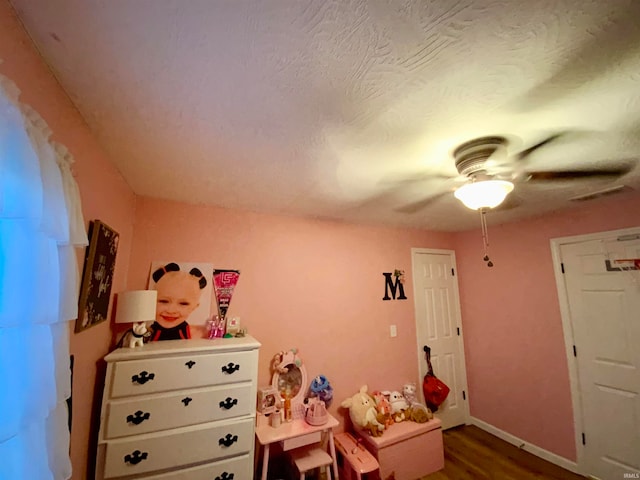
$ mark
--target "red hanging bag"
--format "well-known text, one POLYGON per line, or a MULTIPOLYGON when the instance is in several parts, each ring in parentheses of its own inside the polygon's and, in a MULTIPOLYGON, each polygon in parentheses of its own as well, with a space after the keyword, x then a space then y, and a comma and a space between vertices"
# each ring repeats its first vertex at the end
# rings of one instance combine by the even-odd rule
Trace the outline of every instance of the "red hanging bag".
POLYGON ((431 348, 425 345, 424 349, 428 366, 428 370, 423 380, 423 391, 425 402, 428 408, 433 412, 437 411, 438 407, 445 401, 451 389, 443 382, 434 375, 430 357, 431 348))

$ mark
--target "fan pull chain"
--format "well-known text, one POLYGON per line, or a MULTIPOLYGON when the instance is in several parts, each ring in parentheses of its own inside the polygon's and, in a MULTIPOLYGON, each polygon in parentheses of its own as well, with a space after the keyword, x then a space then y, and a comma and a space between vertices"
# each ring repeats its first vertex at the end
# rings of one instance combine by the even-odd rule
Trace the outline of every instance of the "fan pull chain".
POLYGON ((484 251, 484 255, 483 259, 487 264, 488 267, 493 267, 493 263, 490 259, 488 255, 488 248, 489 244, 488 229, 486 219, 486 209, 482 208, 480 210, 481 224, 483 243, 484 251))

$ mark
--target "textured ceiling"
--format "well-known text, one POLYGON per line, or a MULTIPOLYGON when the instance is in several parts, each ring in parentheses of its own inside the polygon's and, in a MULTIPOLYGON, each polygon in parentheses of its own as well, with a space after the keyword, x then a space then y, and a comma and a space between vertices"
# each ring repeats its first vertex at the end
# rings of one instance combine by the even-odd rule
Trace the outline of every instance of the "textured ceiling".
MULTIPOLYGON (((482 0, 407 0, 401 1, 331 0, 11 0, 27 31, 95 135, 137 194, 197 203, 356 222, 379 223, 455 231, 479 226, 478 214, 461 206, 450 194, 408 214, 402 207, 451 188, 444 178, 426 178, 427 173, 456 176, 452 152, 458 144, 481 135, 503 134, 514 141, 510 150, 523 149, 556 132, 572 132, 530 155, 527 169, 571 169, 640 160, 640 2, 636 0, 482 0)), ((567 198, 621 183, 640 189, 640 167, 619 179, 517 184, 513 196, 517 207, 490 213, 490 225, 576 205, 567 198)))

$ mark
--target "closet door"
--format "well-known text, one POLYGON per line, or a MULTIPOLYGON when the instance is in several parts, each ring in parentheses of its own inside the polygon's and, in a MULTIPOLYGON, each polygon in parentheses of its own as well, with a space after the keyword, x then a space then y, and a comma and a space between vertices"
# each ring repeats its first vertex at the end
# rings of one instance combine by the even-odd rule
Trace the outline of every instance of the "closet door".
MULTIPOLYGON (((424 377, 428 369, 423 347, 428 345, 431 349, 431 362, 436 376, 446 383, 451 389, 447 399, 439 408, 435 415, 442 421, 443 429, 449 428, 466 423, 469 415, 466 397, 467 385, 457 279, 455 275, 455 256, 453 251, 443 250, 412 249, 416 325, 418 348, 420 379, 424 377)), ((421 392, 421 386, 417 389, 421 392)))

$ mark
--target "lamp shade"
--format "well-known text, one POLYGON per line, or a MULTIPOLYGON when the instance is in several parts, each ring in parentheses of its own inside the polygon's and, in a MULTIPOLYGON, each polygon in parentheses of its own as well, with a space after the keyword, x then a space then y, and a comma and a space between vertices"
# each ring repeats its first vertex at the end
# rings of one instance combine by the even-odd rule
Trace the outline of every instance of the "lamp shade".
POLYGON ((157 291, 153 290, 135 290, 122 292, 118 294, 117 308, 115 322, 118 323, 132 323, 152 321, 156 318, 157 291))
POLYGON ((483 208, 493 208, 501 204, 509 193, 513 190, 514 186, 512 182, 501 180, 485 180, 466 184, 456 190, 454 194, 466 207, 476 210, 483 208))

